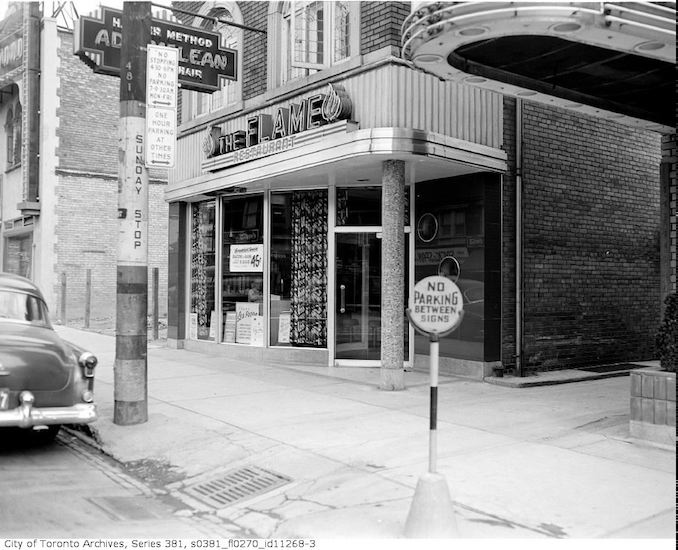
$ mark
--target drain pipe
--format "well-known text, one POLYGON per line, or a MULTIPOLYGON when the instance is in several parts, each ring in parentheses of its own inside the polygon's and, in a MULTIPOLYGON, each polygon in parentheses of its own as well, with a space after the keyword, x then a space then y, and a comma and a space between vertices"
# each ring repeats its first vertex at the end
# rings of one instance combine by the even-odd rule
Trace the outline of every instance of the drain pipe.
POLYGON ((522 103, 521 98, 516 98, 515 140, 516 188, 515 192, 516 210, 516 255, 515 259, 516 283, 515 291, 516 295, 515 306, 515 343, 516 375, 520 377, 524 376, 523 369, 523 307, 522 280, 523 270, 522 266, 523 254, 522 229, 523 231, 522 214, 522 103))

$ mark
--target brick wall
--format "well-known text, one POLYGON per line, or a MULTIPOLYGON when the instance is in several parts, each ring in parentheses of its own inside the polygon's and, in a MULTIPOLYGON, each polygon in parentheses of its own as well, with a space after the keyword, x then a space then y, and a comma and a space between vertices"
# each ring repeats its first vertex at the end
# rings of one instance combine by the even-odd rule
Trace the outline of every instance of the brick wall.
POLYGON ((661 150, 662 154, 662 186, 664 186, 661 199, 664 203, 662 207, 664 211, 663 228, 665 241, 663 250, 665 266, 663 266, 663 294, 677 293, 678 266, 677 249, 678 249, 677 220, 678 187, 676 181, 676 160, 677 156, 676 139, 676 134, 662 136, 661 150))
MULTIPOLYGON (((86 271, 90 268, 92 277, 91 312, 92 326, 103 328, 113 328, 115 324, 117 239, 117 179, 107 178, 60 176, 58 187, 58 235, 57 254, 58 262, 56 266, 58 293, 57 307, 61 305, 61 276, 66 273, 66 319, 62 318, 62 311, 53 311, 53 317, 72 324, 80 324, 85 316, 86 271)), ((149 312, 152 304, 152 268, 159 267, 159 310, 162 317, 167 313, 167 223, 168 209, 164 197, 164 184, 152 184, 149 189, 149 209, 152 213, 148 229, 152 236, 148 256, 149 280, 149 312)))
POLYGON ((401 42, 401 26, 405 18, 411 13, 410 2, 384 2, 372 1, 361 3, 361 54, 366 54, 384 47, 390 46, 400 48, 401 42))
MULTIPOLYGON (((84 319, 86 270, 91 268, 92 278, 91 313, 92 325, 99 328, 113 328, 115 323, 116 272, 119 79, 96 74, 73 54, 73 35, 67 32, 59 32, 59 54, 60 58, 57 114, 58 160, 57 176, 51 178, 57 188, 57 225, 54 229, 58 235, 54 276, 57 305, 61 304, 61 276, 66 273, 66 318, 62 322, 80 323, 84 319)), ((153 267, 160 267, 160 314, 166 314, 167 272, 167 236, 168 208, 164 198, 166 175, 160 171, 152 171, 149 189, 149 284, 153 267)), ((54 318, 61 318, 61 311, 53 311, 54 318)), ((152 303, 151 287, 149 285, 149 309, 152 303)))
POLYGON ((77 57, 73 53, 73 34, 59 31, 60 80, 61 84, 57 91, 60 106, 57 112, 59 123, 57 133, 59 144, 57 154, 60 168, 110 174, 117 174, 118 166, 117 152, 119 101, 119 78, 97 74, 77 57))
POLYGON ((514 98, 504 97, 503 123, 504 133, 504 141, 503 148, 507 154, 507 172, 503 175, 502 220, 502 341, 501 359, 504 366, 515 365, 516 346, 515 341, 515 304, 516 266, 515 225, 516 221, 515 196, 516 173, 515 154, 515 130, 516 102, 514 98))
MULTIPOLYGON (((611 122, 529 102, 523 102, 523 220, 524 364, 526 368, 549 369, 588 364, 647 359, 653 356, 653 338, 659 319, 659 182, 660 140, 657 134, 635 130, 611 122)), ((515 255, 510 243, 515 238, 514 211, 515 176, 511 172, 505 179, 504 239, 505 271, 515 255)), ((504 277, 504 362, 513 364, 514 285, 511 277, 504 277)), ((510 121, 515 104, 507 99, 505 132, 509 138, 516 128, 510 121)), ((513 150, 515 145, 507 141, 507 146, 513 150)))
MULTIPOLYGON (((242 84, 243 100, 249 99, 265 92, 267 83, 267 39, 265 34, 249 31, 244 31, 243 57, 243 80, 242 84)), ((268 2, 244 1, 246 2, 237 2, 243 17, 244 24, 257 29, 267 29, 268 2)))

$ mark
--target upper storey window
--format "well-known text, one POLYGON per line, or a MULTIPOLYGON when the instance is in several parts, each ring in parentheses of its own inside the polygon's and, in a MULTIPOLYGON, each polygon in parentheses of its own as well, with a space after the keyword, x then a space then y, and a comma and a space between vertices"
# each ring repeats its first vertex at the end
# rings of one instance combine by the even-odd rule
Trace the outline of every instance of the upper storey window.
POLYGON ((6 163, 8 167, 13 166, 14 156, 14 119, 13 110, 10 106, 6 114, 5 126, 6 146, 6 163))
POLYGON ((12 169, 21 164, 22 140, 22 110, 21 105, 18 101, 13 110, 11 106, 7 112, 5 122, 6 152, 6 165, 7 169, 12 169))
POLYGON ((289 81, 304 77, 345 61, 358 54, 359 44, 359 35, 358 31, 360 3, 347 1, 298 1, 294 2, 280 2, 277 13, 273 13, 269 28, 277 23, 281 32, 276 43, 269 43, 270 52, 269 59, 278 66, 271 67, 272 87, 283 84, 289 81))
POLYGON ((223 84, 221 89, 212 93, 192 92, 184 92, 184 99, 188 104, 188 118, 194 118, 205 113, 211 112, 224 107, 238 103, 242 100, 242 55, 243 33, 242 29, 229 25, 225 22, 243 23, 243 19, 236 2, 206 2, 198 12, 202 15, 206 15, 218 19, 218 21, 196 18, 196 25, 221 35, 221 47, 236 49, 239 66, 237 70, 238 79, 223 84))

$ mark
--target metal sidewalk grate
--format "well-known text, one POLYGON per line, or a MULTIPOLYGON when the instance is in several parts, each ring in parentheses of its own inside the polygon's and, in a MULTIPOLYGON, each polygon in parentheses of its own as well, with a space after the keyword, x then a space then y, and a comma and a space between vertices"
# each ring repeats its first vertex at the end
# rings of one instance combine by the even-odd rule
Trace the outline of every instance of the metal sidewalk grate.
POLYGON ((291 478, 275 472, 254 466, 250 466, 234 470, 208 480, 199 482, 182 490, 186 494, 214 508, 222 508, 267 492, 291 482, 291 478))

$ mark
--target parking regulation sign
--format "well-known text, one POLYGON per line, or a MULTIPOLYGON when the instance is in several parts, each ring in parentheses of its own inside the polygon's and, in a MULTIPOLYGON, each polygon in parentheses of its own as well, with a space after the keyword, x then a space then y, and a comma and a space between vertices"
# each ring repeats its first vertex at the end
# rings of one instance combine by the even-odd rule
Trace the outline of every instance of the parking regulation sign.
POLYGON ((451 332, 460 324, 463 318, 463 298, 460 290, 457 285, 446 277, 438 276, 431 276, 425 278, 417 283, 414 288, 413 294, 410 299, 408 314, 410 321, 420 332, 428 334, 443 334, 451 332))

